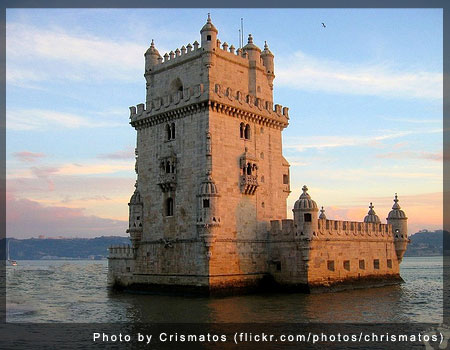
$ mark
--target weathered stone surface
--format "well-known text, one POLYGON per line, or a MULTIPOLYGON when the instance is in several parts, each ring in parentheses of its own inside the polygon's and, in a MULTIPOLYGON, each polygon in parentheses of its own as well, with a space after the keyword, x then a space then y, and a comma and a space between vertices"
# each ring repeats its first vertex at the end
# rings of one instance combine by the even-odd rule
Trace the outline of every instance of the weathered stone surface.
POLYGON ((372 207, 366 222, 354 222, 327 220, 323 211, 319 220, 317 205, 308 194, 306 187, 294 207, 294 220, 286 219, 286 199, 289 194, 289 164, 282 154, 282 130, 288 126, 288 108, 273 103, 274 57, 266 44, 262 52, 249 37, 249 44, 235 53, 233 46, 221 45, 217 38, 218 32, 209 19, 201 32, 201 46, 196 43, 161 57, 153 42, 146 53, 145 76, 147 84, 146 104, 130 107, 130 124, 137 130, 136 161, 136 189, 129 203, 131 247, 111 247, 109 259, 109 283, 115 287, 166 291, 173 290, 223 293, 264 288, 309 290, 313 287, 327 287, 359 283, 390 283, 399 281, 399 265, 408 241, 406 234, 406 217, 396 202, 386 224, 380 224, 372 207))

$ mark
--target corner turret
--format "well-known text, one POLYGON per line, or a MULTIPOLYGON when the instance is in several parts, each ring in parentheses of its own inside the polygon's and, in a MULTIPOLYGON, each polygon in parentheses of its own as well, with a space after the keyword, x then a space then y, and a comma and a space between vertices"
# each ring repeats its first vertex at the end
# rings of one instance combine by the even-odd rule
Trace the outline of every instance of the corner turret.
POLYGON ((208 13, 207 23, 204 25, 200 31, 201 37, 201 46, 204 50, 209 51, 213 51, 217 44, 217 37, 218 31, 212 23, 211 20, 210 14, 208 13))
POLYGON ((141 241, 143 228, 142 226, 143 218, 143 204, 140 193, 137 187, 137 182, 134 187, 136 188, 130 199, 129 206, 129 228, 126 232, 130 234, 130 239, 132 243, 133 247, 135 247, 141 241))
POLYGON ((366 223, 381 223, 381 222, 378 216, 375 212, 373 208, 374 208, 372 202, 370 202, 368 214, 365 216, 364 221, 366 223))
POLYGON ((249 34, 247 46, 246 44, 243 48, 244 52, 246 52, 248 56, 249 61, 261 62, 260 61, 261 49, 253 43, 253 38, 251 34, 249 34))
POLYGON ((407 248, 409 241, 407 234, 407 218, 405 212, 403 211, 398 203, 399 202, 398 197, 396 192, 394 200, 394 204, 391 211, 388 213, 387 223, 392 225, 392 229, 394 237, 395 248, 398 259, 400 263, 407 248))
POLYGON ((303 239, 310 239, 317 235, 318 229, 318 209, 317 205, 315 201, 311 199, 310 195, 307 193, 308 189, 305 184, 302 188, 303 192, 297 201, 295 202, 293 210, 294 218, 294 225, 299 236, 303 239))
POLYGON ((274 56, 271 51, 270 51, 266 41, 265 42, 264 49, 261 54, 261 58, 266 71, 266 75, 270 86, 272 90, 273 88, 273 81, 275 77, 274 70, 274 56))
POLYGON ((145 71, 151 71, 154 66, 162 62, 162 58, 158 51, 155 47, 153 38, 150 46, 144 55, 145 59, 145 71))

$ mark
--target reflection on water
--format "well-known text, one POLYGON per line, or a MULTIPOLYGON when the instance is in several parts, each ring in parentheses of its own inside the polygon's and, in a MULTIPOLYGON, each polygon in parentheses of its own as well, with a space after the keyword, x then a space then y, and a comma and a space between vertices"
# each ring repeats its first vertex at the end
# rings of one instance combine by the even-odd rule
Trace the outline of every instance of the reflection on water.
POLYGON ((442 257, 423 258, 404 258, 401 274, 405 281, 402 285, 377 288, 318 294, 269 294, 238 296, 215 298, 116 293, 109 292, 106 287, 107 261, 20 261, 18 266, 7 266, 7 322, 14 322, 372 322, 442 322, 442 257))

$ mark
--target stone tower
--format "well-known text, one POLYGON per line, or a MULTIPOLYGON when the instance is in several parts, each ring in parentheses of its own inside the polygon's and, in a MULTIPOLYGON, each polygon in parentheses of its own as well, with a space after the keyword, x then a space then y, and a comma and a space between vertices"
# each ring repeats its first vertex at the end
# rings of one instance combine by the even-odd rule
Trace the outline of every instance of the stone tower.
POLYGON ((227 293, 235 289, 251 289, 266 286, 308 291, 312 288, 361 283, 371 286, 401 282, 399 266, 408 243, 406 214, 400 209, 397 197, 385 224, 381 223, 371 202, 368 214, 362 222, 329 219, 309 194, 306 186, 293 208, 294 219, 286 219, 286 199, 290 192, 289 165, 282 154, 282 130, 288 126, 288 108, 273 103, 274 57, 266 42, 262 51, 249 35, 247 45, 237 49, 218 39, 218 32, 209 15, 207 21, 200 31, 201 43, 195 42, 160 56, 153 40, 145 55, 146 102, 130 108, 130 123, 137 133, 136 158, 136 187, 129 204, 129 229, 131 245, 110 247, 108 279, 111 286, 142 290, 218 292, 227 293))
POLYGON ((238 50, 217 38, 218 32, 209 15, 207 21, 200 31, 202 44, 196 42, 161 56, 152 41, 145 55, 146 103, 131 108, 130 124, 137 130, 136 167, 137 176, 136 189, 130 202, 130 232, 133 257, 121 278, 123 284, 170 285, 198 287, 210 290, 225 287, 242 287, 257 284, 267 269, 267 253, 265 245, 271 220, 283 219, 286 215, 286 199, 289 193, 289 163, 283 158, 281 132, 288 124, 288 108, 273 104, 274 57, 266 43, 262 52, 249 34, 248 44, 238 50))

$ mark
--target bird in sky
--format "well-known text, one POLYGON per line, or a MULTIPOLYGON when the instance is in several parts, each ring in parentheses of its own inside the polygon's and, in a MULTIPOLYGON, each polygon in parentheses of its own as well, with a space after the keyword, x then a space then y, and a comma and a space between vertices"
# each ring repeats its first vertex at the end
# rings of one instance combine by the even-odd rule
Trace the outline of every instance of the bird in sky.
POLYGON ((322 21, 322 25, 325 29, 326 27, 326 26, 322 21))

